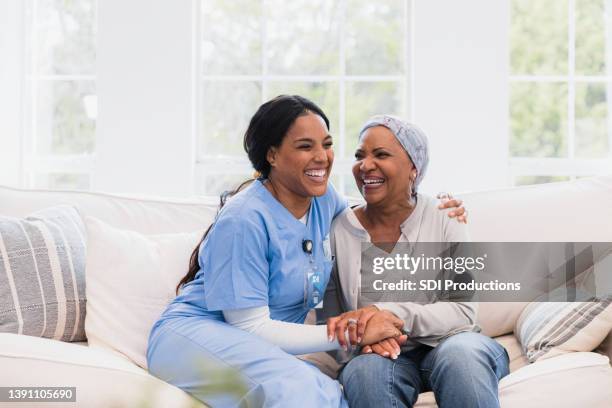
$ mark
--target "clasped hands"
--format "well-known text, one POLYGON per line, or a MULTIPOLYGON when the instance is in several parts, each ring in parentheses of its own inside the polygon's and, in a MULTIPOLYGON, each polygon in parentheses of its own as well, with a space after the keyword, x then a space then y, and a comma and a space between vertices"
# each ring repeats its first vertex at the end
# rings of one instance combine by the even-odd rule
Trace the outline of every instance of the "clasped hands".
POLYGON ((407 342, 407 335, 402 334, 401 330, 404 325, 404 321, 400 319, 394 314, 388 311, 380 310, 374 305, 347 312, 327 320, 327 333, 330 341, 336 338, 343 349, 347 351, 349 342, 351 346, 362 345, 361 353, 375 353, 395 360, 400 353, 400 347, 407 342), (345 337, 348 330, 348 339, 345 337))

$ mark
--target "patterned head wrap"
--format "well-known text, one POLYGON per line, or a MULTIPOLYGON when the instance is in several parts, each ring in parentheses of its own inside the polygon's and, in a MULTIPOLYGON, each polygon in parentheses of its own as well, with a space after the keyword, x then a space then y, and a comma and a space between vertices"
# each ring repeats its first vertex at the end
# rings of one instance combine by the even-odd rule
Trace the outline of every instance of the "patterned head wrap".
POLYGON ((382 126, 390 130, 394 135, 408 154, 417 171, 417 176, 413 188, 413 194, 415 194, 418 186, 423 178, 429 162, 427 138, 423 131, 414 125, 403 121, 395 116, 386 115, 375 115, 368 120, 362 128, 359 134, 360 139, 367 129, 377 126, 382 126))

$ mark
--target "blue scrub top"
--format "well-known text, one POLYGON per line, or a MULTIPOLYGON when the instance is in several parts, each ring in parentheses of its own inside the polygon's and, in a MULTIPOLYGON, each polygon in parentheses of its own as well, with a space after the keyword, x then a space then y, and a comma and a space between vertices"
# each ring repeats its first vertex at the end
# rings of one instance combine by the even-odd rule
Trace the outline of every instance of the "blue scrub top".
POLYGON ((228 201, 219 214, 204 243, 200 246, 199 259, 200 269, 194 280, 184 286, 180 294, 168 307, 162 317, 199 315, 223 321, 222 310, 269 306, 271 319, 289 322, 303 323, 309 310, 304 301, 306 284, 305 271, 312 265, 310 256, 304 251, 302 241, 309 240, 313 241, 312 260, 322 273, 323 289, 327 285, 332 267, 332 259, 329 247, 329 235, 332 219, 347 207, 347 203, 329 183, 324 196, 313 198, 309 210, 306 224, 295 218, 265 187, 262 180, 257 180, 228 201))

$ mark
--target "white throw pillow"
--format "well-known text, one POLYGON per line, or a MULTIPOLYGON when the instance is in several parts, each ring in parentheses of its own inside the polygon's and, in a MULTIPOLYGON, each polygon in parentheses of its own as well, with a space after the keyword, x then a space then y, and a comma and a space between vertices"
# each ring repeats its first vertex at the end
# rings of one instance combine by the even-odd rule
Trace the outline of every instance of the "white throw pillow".
POLYGON ((85 223, 88 235, 88 247, 86 269, 87 312, 85 322, 85 330, 90 346, 110 349, 121 353, 141 367, 146 368, 146 351, 149 332, 169 302, 174 299, 176 285, 187 271, 191 253, 202 237, 203 231, 157 235, 144 235, 133 231, 117 229, 93 217, 85 217, 85 223))

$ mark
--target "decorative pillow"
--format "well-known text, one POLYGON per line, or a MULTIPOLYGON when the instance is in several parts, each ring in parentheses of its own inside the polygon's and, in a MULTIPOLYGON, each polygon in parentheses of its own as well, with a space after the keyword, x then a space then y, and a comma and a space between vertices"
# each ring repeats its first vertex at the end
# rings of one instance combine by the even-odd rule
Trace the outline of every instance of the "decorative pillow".
POLYGON ((85 312, 85 266, 86 250, 85 229, 79 213, 74 207, 62 205, 37 212, 23 219, 0 216, 0 332, 4 332, 50 338, 65 341, 82 341, 86 339, 84 330, 85 312))
POLYGON ((87 270, 87 313, 85 327, 90 347, 100 347, 120 352, 141 367, 146 368, 146 349, 150 330, 168 304, 176 296, 175 287, 188 270, 190 255, 202 236, 203 231, 157 235, 144 235, 133 231, 117 229, 93 217, 85 217, 88 239, 87 270))
POLYGON ((517 321, 521 313, 529 302, 478 302, 477 324, 481 329, 481 333, 487 336, 496 337, 507 334, 512 333, 515 327, 517 321))
POLYGON ((556 356, 563 353, 579 351, 586 352, 594 350, 604 339, 612 328, 612 297, 608 297, 585 302, 531 302, 523 311, 517 322, 515 333, 519 340, 528 359, 532 363, 539 359, 544 359, 556 356))

